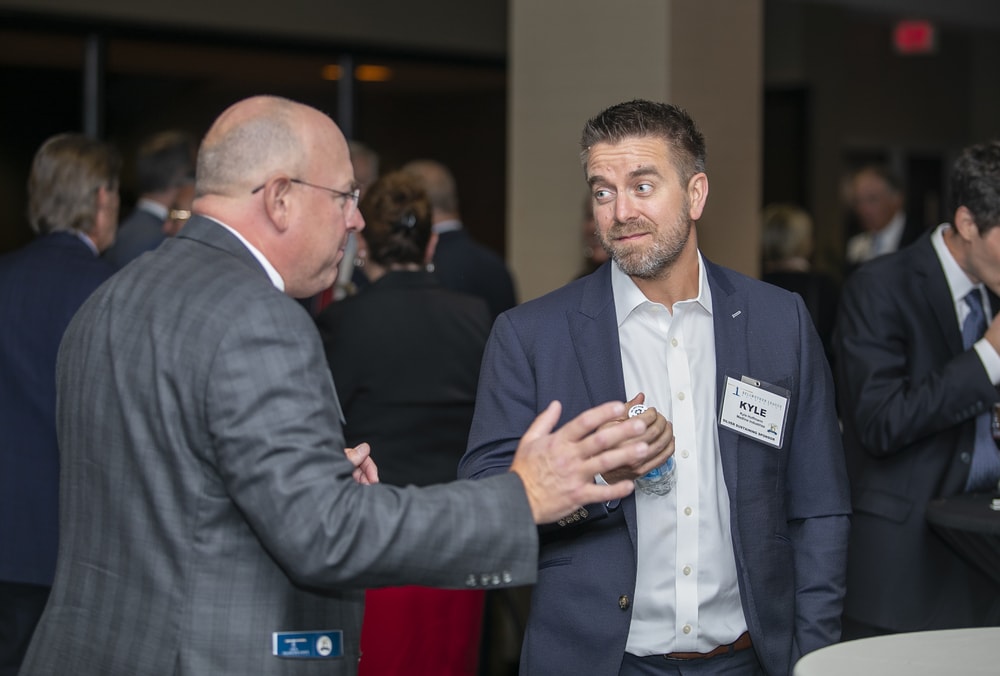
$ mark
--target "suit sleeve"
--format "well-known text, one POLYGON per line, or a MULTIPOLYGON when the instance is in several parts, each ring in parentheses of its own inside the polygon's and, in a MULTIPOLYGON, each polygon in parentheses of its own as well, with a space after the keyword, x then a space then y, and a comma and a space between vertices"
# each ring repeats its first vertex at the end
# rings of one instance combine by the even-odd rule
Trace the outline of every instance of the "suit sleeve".
POLYGON ((931 347, 929 332, 939 333, 939 327, 927 316, 927 307, 906 307, 911 303, 928 304, 925 298, 916 299, 911 296, 924 291, 904 288, 888 279, 878 277, 865 267, 854 274, 845 287, 835 337, 842 414, 868 453, 876 457, 893 455, 914 442, 931 436, 976 416, 997 399, 997 394, 975 350, 968 350, 935 362, 933 352, 941 352, 942 346, 931 347), (928 368, 915 366, 920 359, 928 368))
POLYGON ((508 471, 511 464, 521 435, 530 425, 538 413, 539 407, 549 404, 537 400, 535 388, 535 376, 528 357, 507 314, 497 318, 485 350, 480 373, 474 418, 471 427, 467 452, 459 462, 458 473, 459 478, 481 478, 508 471))
POLYGON ((798 389, 799 397, 791 439, 787 473, 788 533, 793 546, 795 566, 795 647, 800 655, 836 642, 840 639, 842 606, 846 588, 847 547, 850 507, 849 486, 834 399, 833 381, 821 342, 801 301, 796 298, 799 318, 801 350, 798 389))
POLYGON ((323 588, 417 584, 445 587, 503 586, 533 583, 538 537, 520 479, 510 472, 484 482, 460 482, 421 489, 358 485, 351 477, 353 467, 344 455, 344 439, 333 403, 333 385, 317 332, 307 314, 292 302, 259 302, 232 323, 213 356, 205 407, 213 440, 212 468, 258 539, 290 577, 301 585, 323 588))

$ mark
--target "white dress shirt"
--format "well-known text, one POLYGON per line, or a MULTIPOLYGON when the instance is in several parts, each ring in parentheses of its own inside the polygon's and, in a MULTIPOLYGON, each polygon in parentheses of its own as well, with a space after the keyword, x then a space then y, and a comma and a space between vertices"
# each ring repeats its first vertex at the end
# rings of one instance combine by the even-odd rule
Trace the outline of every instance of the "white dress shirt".
MULTIPOLYGON (((988 295, 984 291, 982 283, 975 286, 956 261, 944 241, 944 231, 953 227, 947 223, 942 223, 932 232, 931 241, 942 267, 953 299, 958 325, 960 332, 966 317, 970 311, 964 297, 975 288, 980 291, 983 307, 986 314, 988 324, 993 315, 988 295)), ((1000 355, 984 337, 975 342, 974 347, 993 385, 1000 385, 1000 355)))
POLYGON ((654 407, 673 423, 677 480, 674 489, 664 497, 636 493, 638 534, 637 553, 637 579, 626 651, 637 656, 675 652, 706 652, 737 639, 747 628, 740 600, 730 526, 730 506, 723 476, 716 421, 716 360, 711 295, 704 266, 699 252, 699 296, 676 303, 670 309, 648 300, 626 274, 613 263, 612 286, 618 321, 624 381, 628 400, 643 391, 647 407, 654 407))

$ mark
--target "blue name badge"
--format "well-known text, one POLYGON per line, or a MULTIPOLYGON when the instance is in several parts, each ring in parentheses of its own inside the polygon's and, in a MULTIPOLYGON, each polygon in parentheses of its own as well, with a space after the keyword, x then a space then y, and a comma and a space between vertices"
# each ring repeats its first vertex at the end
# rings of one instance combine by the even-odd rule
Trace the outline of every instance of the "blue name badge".
POLYGON ((339 630, 325 631, 277 632, 272 633, 273 655, 283 658, 304 659, 329 659, 343 657, 343 632, 339 630))

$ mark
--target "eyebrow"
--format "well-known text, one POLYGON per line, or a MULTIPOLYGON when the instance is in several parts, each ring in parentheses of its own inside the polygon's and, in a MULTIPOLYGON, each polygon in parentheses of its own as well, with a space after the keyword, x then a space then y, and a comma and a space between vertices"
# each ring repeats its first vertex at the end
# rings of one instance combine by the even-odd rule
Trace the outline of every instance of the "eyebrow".
MULTIPOLYGON (((651 165, 643 165, 628 173, 628 179, 633 179, 648 176, 662 177, 660 173, 656 167, 651 165)), ((592 187, 596 184, 606 180, 600 175, 595 175, 588 178, 588 185, 592 187)))

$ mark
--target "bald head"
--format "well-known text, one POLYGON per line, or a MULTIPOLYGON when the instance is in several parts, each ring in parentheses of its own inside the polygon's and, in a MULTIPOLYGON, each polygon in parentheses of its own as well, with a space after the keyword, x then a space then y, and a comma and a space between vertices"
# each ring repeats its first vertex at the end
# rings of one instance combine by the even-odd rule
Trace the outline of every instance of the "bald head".
POLYGON ((450 171, 442 164, 436 161, 427 159, 409 161, 402 169, 405 172, 417 176, 421 181, 432 206, 434 214, 433 218, 434 222, 458 218, 458 198, 454 179, 450 171))
POLYGON ((257 96, 237 102, 222 113, 213 124, 203 140, 198 157, 196 191, 197 196, 208 195, 236 196, 248 192, 278 171, 293 176, 303 175, 308 161, 308 151, 314 147, 317 134, 334 132, 342 137, 335 124, 324 114, 313 108, 284 98, 268 96, 257 96))
POLYGON ((202 143, 198 158, 194 212, 215 218, 238 232, 278 270, 287 294, 305 298, 333 283, 349 232, 363 229, 364 222, 350 196, 355 184, 346 140, 336 124, 325 114, 309 106, 278 97, 260 96, 240 101, 224 111, 211 126, 202 143))

